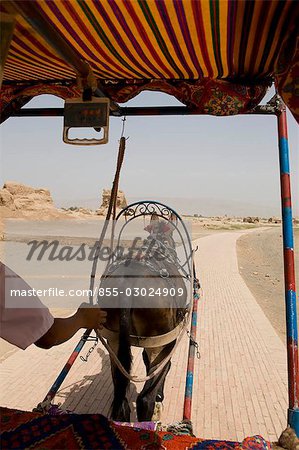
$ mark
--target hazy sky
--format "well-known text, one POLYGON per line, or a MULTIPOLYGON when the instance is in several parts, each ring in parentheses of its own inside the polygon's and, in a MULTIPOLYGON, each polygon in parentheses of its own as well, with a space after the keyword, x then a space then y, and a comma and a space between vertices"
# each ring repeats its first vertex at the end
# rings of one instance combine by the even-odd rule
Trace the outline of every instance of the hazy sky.
MULTIPOLYGON (((126 122, 125 136, 129 136, 120 184, 128 200, 147 199, 163 200, 182 213, 196 213, 205 215, 220 214, 254 214, 265 216, 280 213, 280 196, 277 133, 275 117, 245 115, 220 118, 208 116, 129 117, 126 122)), ((122 121, 118 118, 111 118, 109 144, 89 147, 70 146, 62 142, 62 118, 10 118, 0 127, 1 149, 1 165, 0 182, 15 181, 37 187, 49 188, 57 206, 86 206, 97 207, 100 202, 102 188, 111 188, 114 172, 122 121)), ((299 163, 299 141, 298 126, 292 116, 288 113, 289 137, 292 176, 293 205, 295 214, 299 216, 299 185, 298 181, 299 163)), ((180 103, 175 99, 161 93, 145 92, 126 105, 175 105, 180 103)), ((33 107, 62 106, 63 102, 52 96, 42 96, 32 100, 27 106, 33 107)))

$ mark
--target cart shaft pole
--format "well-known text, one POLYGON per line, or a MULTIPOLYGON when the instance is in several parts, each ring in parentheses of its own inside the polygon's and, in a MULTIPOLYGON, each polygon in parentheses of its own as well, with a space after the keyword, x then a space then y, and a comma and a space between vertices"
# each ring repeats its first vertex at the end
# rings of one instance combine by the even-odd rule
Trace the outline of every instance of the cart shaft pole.
POLYGON ((197 292, 194 290, 193 297, 193 306, 191 322, 190 338, 188 358, 187 373, 186 377, 185 394, 184 404, 183 419, 191 420, 192 404, 192 398, 194 375, 195 358, 196 348, 196 339, 197 317, 198 301, 199 297, 197 292))
POLYGON ((62 384, 69 372, 74 363, 82 349, 84 345, 92 330, 88 329, 89 330, 86 330, 72 353, 55 381, 48 392, 43 401, 43 402, 50 401, 54 398, 58 390, 62 384))
POLYGON ((286 111, 284 107, 277 116, 278 127, 279 149, 280 173, 281 195, 282 220, 283 238, 284 271, 285 289, 286 320, 287 340, 288 379, 289 408, 288 411, 288 423, 296 432, 299 437, 299 410, 298 406, 299 394, 298 346, 298 327, 297 322, 296 299, 295 274, 294 251, 293 228, 290 178, 289 155, 287 126, 286 111))

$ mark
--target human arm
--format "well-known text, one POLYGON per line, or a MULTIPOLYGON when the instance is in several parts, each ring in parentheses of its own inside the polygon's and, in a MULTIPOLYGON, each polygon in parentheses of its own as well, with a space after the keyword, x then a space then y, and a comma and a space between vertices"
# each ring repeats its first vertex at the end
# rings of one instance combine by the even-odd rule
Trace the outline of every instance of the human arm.
POLYGON ((68 340, 81 328, 92 329, 101 329, 106 320, 107 313, 103 311, 97 306, 91 306, 86 303, 81 304, 81 305, 73 316, 65 318, 54 318, 54 322, 50 329, 39 339, 35 343, 35 345, 43 349, 47 349, 60 344, 68 340))
POLYGON ((81 328, 100 328, 105 321, 106 313, 102 311, 96 306, 92 306, 87 303, 82 304, 74 315, 68 318, 54 318, 48 308, 35 296, 16 296, 12 295, 12 290, 26 292, 32 289, 23 279, 0 261, 0 336, 7 341, 21 349, 25 349, 33 343, 42 348, 49 348, 54 345, 58 345, 69 339, 81 328))

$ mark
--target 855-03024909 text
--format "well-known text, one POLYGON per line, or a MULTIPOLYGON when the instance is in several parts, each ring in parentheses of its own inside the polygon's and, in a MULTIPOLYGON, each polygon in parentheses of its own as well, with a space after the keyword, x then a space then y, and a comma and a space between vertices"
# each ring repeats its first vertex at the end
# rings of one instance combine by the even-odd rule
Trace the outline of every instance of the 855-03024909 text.
POLYGON ((156 297, 154 296, 166 297, 171 296, 169 297, 183 296, 184 292, 184 288, 177 288, 173 287, 169 288, 165 287, 164 288, 146 287, 128 287, 121 290, 119 288, 99 287, 98 293, 100 297, 107 297, 111 296, 116 297, 120 295, 124 295, 130 297, 140 297, 138 296, 147 297, 156 297))

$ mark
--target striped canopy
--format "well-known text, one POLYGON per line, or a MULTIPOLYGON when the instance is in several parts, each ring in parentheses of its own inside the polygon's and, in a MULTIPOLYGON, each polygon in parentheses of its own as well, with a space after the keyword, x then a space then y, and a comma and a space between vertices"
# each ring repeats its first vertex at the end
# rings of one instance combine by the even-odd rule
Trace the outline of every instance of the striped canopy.
MULTIPOLYGON (((194 83, 210 80, 237 84, 241 86, 266 86, 277 76, 278 83, 284 84, 296 62, 296 21, 298 17, 298 2, 291 0, 281 1, 255 0, 69 0, 34 0, 32 6, 32 19, 37 11, 52 27, 56 34, 68 44, 80 58, 88 62, 100 84, 106 80, 121 81, 132 84, 133 80, 144 81, 155 80, 183 80, 194 83)), ((22 1, 1 2, 1 11, 11 13, 11 4, 19 5, 15 28, 4 70, 4 88, 33 82, 53 88, 54 84, 63 80, 76 80, 75 70, 55 51, 52 44, 35 25, 31 18, 22 13, 22 1)), ((289 85, 285 98, 292 95, 289 85)), ((256 96, 256 101, 260 101, 261 91, 256 96)))

